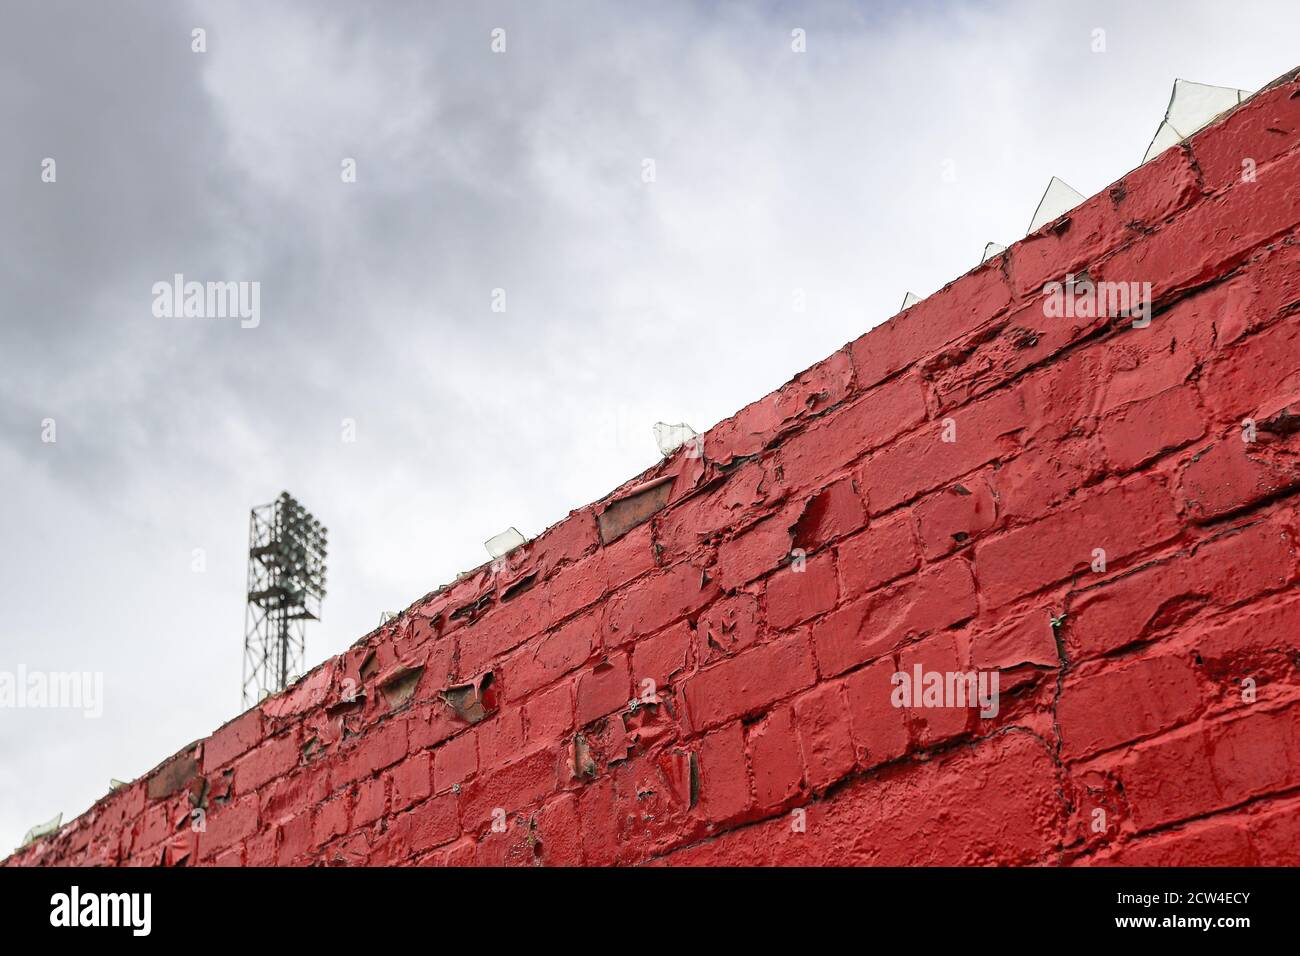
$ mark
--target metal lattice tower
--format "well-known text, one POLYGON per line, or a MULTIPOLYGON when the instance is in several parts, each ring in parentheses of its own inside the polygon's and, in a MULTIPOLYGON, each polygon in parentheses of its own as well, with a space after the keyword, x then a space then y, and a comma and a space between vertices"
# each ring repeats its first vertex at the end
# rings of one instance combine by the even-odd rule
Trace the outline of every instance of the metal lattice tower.
POLYGON ((325 591, 327 529, 285 491, 273 502, 253 508, 250 513, 249 552, 243 682, 243 702, 245 707, 281 690, 301 676, 304 670, 305 628, 307 620, 318 620, 325 591))

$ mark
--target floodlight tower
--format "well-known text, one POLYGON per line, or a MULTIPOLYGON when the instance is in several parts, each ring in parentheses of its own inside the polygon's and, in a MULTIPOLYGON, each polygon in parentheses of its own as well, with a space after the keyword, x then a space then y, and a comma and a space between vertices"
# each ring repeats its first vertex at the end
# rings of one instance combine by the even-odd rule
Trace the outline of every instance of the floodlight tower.
POLYGON ((325 590, 327 530, 289 494, 284 491, 274 502, 252 508, 250 515, 249 554, 243 680, 243 701, 245 708, 286 687, 304 673, 305 621, 318 620, 325 590))

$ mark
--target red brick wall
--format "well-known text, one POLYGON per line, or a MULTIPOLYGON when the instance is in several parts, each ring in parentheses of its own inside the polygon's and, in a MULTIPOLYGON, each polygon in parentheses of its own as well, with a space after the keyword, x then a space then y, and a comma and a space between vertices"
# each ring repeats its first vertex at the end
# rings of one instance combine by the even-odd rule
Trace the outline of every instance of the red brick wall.
POLYGON ((577 511, 494 569, 485 567, 424 599, 283 694, 231 722, 10 862, 159 864, 634 864, 1300 863, 1300 597, 1297 593, 1300 467, 1300 81, 1278 83, 1208 129, 707 432, 701 458, 681 452, 602 501, 577 511), (1094 280, 1151 282, 1154 320, 1047 318, 1043 283, 1086 271, 1094 280), (925 671, 998 673, 998 715, 961 707, 892 706, 891 674, 925 671))

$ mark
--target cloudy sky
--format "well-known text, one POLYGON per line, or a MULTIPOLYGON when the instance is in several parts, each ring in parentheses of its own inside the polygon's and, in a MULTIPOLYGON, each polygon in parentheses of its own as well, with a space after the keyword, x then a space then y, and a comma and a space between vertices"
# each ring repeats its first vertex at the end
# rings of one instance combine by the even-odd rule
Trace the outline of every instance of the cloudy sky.
POLYGON ((410 601, 486 559, 482 541, 512 524, 530 536, 654 462, 654 421, 709 426, 892 314, 908 289, 925 296, 977 263, 984 242, 1020 239, 1051 174, 1091 196, 1137 164, 1162 116, 1175 77, 1254 90, 1296 64, 1300 6, 1293 2, 709 3, 108 3, 5 0, 0 18, 0 670, 103 672, 103 717, 65 710, 0 709, 0 854, 53 814, 78 815, 116 778, 130 779, 239 712, 248 509, 288 488, 330 527, 330 594, 308 640, 308 665, 336 653, 410 601), (190 279, 260 282, 260 322, 154 316, 152 286, 179 273, 190 279), (206 53, 191 50, 193 29, 206 30, 206 53), (792 51, 792 30, 806 30, 806 53, 792 51), (343 160, 356 161, 356 183, 342 182, 343 160), (55 182, 42 182, 43 159, 55 159, 55 182), (505 52, 490 50, 495 28, 505 30, 505 52), (505 289, 505 312, 492 311, 494 289, 505 289))

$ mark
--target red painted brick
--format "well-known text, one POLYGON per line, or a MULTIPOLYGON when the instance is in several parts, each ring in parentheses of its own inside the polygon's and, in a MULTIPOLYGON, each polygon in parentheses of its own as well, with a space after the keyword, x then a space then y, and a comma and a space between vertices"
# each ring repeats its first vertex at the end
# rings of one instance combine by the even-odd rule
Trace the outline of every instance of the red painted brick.
POLYGON ((793 703, 795 725, 798 732, 807 782, 815 790, 821 790, 843 777, 854 768, 856 760, 854 745, 850 729, 848 709, 841 682, 827 682, 819 685, 796 698, 793 703))
POLYGON ((247 752, 257 745, 262 739, 262 718, 260 709, 254 708, 247 711, 215 732, 204 744, 204 770, 209 773, 227 765, 235 758, 247 752))
POLYGON ((1258 94, 1212 127, 1193 136, 1190 143, 1207 190, 1217 191, 1241 184, 1259 186, 1261 173, 1259 169, 1294 148, 1300 128, 1300 97, 1296 97, 1297 83, 1289 82, 1258 94), (1245 182, 1243 160, 1254 162, 1256 183, 1245 182))
POLYGON ((388 811, 388 802, 387 798, 388 780, 386 776, 378 776, 361 781, 358 785, 353 805, 353 827, 364 827, 386 815, 388 811))
POLYGON ((632 682, 639 695, 643 689, 643 681, 652 680, 656 687, 666 687, 675 676, 686 666, 693 632, 687 623, 683 622, 635 644, 632 655, 632 682))
POLYGON ((1102 420, 1099 429, 1111 469, 1116 472, 1126 472, 1145 464, 1162 453, 1181 447, 1201 437, 1205 432, 1205 415, 1198 407, 1195 390, 1191 385, 1167 390, 1149 399, 1124 406, 1102 420))
POLYGON ((959 556, 927 568, 922 574, 843 606, 812 624, 811 629, 819 670, 823 677, 832 676, 891 651, 906 640, 949 627, 974 615, 977 609, 975 586, 969 565, 959 556))
POLYGON ((982 533, 992 527, 997 517, 997 508, 993 493, 986 480, 978 478, 955 484, 920 502, 915 508, 922 552, 928 560, 934 560, 967 545, 982 533))
POLYGON ((473 732, 468 732, 448 741, 434 751, 434 791, 440 793, 457 784, 462 784, 478 770, 477 735, 473 732))
POLYGON ((627 654, 619 652, 598 663, 594 667, 579 674, 576 684, 575 718, 578 725, 583 726, 596 719, 624 708, 632 696, 627 654))
POLYGON ((432 791, 432 759, 428 751, 412 755, 389 771, 392 782, 392 808, 394 812, 402 810, 428 797, 432 791))
POLYGON ((1168 490, 1159 478, 1145 476, 1091 496, 1033 523, 981 542, 976 547, 976 567, 983 598, 991 608, 1018 597, 1075 574, 1088 572, 1093 564, 1095 549, 1104 549, 1108 570, 1113 570, 1125 557, 1170 538, 1178 529, 1168 490))
MULTIPOLYGON (((530 752, 503 766, 480 771, 462 790, 461 820, 467 830, 479 830, 491 821, 495 809, 503 809, 508 814, 539 804, 558 788, 557 772, 558 756, 553 750, 544 748, 530 752)), ((446 794, 435 799, 445 799, 446 794)))
POLYGON ((827 553, 807 560, 801 564, 793 564, 768 579, 766 589, 767 625, 777 630, 785 630, 834 608, 838 599, 838 578, 833 554, 827 553))
POLYGON ((1029 419, 1022 395, 1014 391, 994 395, 987 399, 955 411, 941 419, 929 421, 912 433, 868 458, 860 470, 861 487, 866 495, 872 516, 878 515, 927 492, 943 486, 1004 454, 1004 439, 1027 427, 1029 419))
POLYGON ((723 660, 687 679, 684 685, 684 693, 692 726, 696 729, 705 729, 761 710, 770 704, 812 684, 816 674, 806 635, 797 632, 789 636, 751 649, 735 657, 723 660))
POLYGON ((523 707, 524 712, 526 739, 530 745, 554 745, 569 734, 574 725, 573 687, 566 681, 534 694, 523 707))
POLYGON ((919 556, 910 512, 903 511, 874 522, 867 530, 841 542, 837 547, 837 561, 841 595, 846 599, 852 599, 897 578, 916 570, 919 565, 919 556))
POLYGON ((1057 715, 1064 757, 1074 758, 1150 736, 1157 732, 1170 729, 1194 715, 1201 708, 1201 696, 1189 656, 1150 657, 1106 668, 1073 673, 1063 684, 1057 706, 1057 715))
MULTIPOLYGON (((940 706, 927 705, 924 697, 926 676, 934 674, 942 675, 947 689, 949 675, 974 673, 962 661, 953 633, 944 633, 933 636, 901 650, 899 654, 899 670, 910 677, 911 701, 907 710, 912 729, 912 734, 921 746, 933 746, 965 733, 979 716, 978 709, 967 706, 950 706, 946 699, 940 706), (917 667, 922 678, 920 685, 916 682, 917 667)), ((969 685, 955 685, 953 690, 960 690, 969 702, 969 685)))
POLYGON ((491 766, 502 764, 523 750, 525 745, 525 736, 523 710, 523 706, 513 706, 502 710, 476 726, 479 753, 484 764, 491 766))
POLYGON ((601 644, 602 616, 597 612, 579 616, 514 652, 503 662, 502 687, 506 701, 514 701, 576 669, 588 660, 601 644))
POLYGON ((891 680, 896 669, 892 660, 886 659, 851 673, 844 680, 845 699, 849 711, 850 727, 858 764, 866 769, 899 758, 908 751, 909 740, 904 709, 894 707, 891 698, 894 687, 891 680))
POLYGON ((1300 487, 1300 439, 1291 434, 1286 441, 1249 443, 1242 441, 1239 434, 1231 434, 1198 451, 1186 461, 1178 480, 1177 493, 1189 516, 1195 522, 1206 523, 1249 509, 1273 497, 1293 492, 1300 487))
POLYGON ((752 798, 746 763, 744 735, 740 722, 736 721, 706 735, 702 741, 700 751, 700 779, 699 810, 705 818, 716 823, 740 815, 750 807, 752 798))
POLYGON ((979 267, 859 338, 849 346, 859 387, 869 386, 910 365, 948 342, 963 336, 984 324, 1004 310, 1011 300, 1011 292, 996 259, 979 267))
POLYGON ((291 732, 266 740, 234 763, 236 789, 240 793, 247 793, 259 788, 276 777, 286 774, 298 764, 300 754, 297 733, 291 732))
POLYGON ((248 794, 225 806, 210 807, 203 820, 205 828, 201 833, 200 844, 202 856, 212 857, 222 850, 254 834, 259 826, 258 797, 254 794, 248 794))
POLYGON ((781 566, 789 560, 793 545, 792 525, 799 515, 786 512, 767 518, 740 534, 723 542, 719 547, 717 567, 718 580, 724 590, 733 590, 781 566))
POLYGON ((791 708, 787 706, 778 706, 762 721, 748 728, 747 742, 753 773, 757 806, 764 809, 779 805, 803 792, 803 772, 802 759, 791 708))
POLYGON ((610 643, 623 643, 651 633, 704 606, 718 594, 718 587, 702 569, 688 562, 684 562, 663 571, 638 580, 611 597, 606 622, 610 643))
MULTIPOLYGON (((870 391, 852 404, 833 412, 783 444, 779 456, 785 480, 795 488, 812 488, 836 471, 924 420, 926 413, 924 390, 915 376, 903 376, 870 391)), ((849 520, 851 514, 840 520, 849 520)))
POLYGON ((1203 607, 1230 607, 1258 594, 1288 585, 1299 573, 1295 541, 1280 522, 1261 522, 1239 530, 1232 530, 1199 545, 1193 552, 1181 551, 1140 568, 1128 575, 1083 589, 1070 596, 1065 634, 1071 656, 1078 659, 1104 654, 1147 639, 1203 607))

